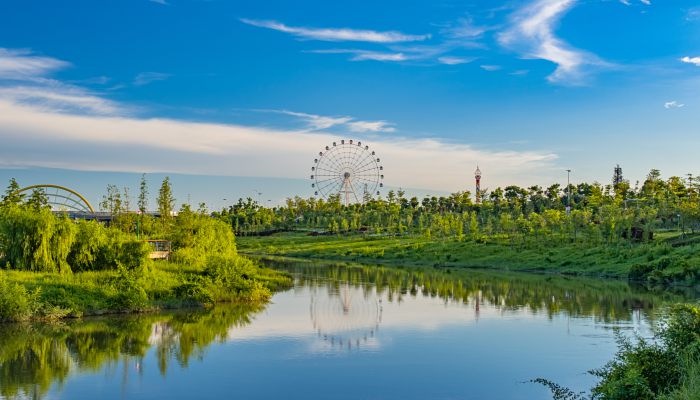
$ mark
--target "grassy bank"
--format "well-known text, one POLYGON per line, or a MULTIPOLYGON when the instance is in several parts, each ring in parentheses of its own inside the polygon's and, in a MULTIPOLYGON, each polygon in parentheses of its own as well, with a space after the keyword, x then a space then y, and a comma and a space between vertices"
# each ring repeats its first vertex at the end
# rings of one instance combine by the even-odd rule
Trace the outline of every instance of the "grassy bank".
POLYGON ((46 320, 115 313, 147 312, 165 309, 208 306, 222 302, 262 303, 268 300, 272 292, 291 283, 290 279, 286 274, 258 267, 242 256, 235 259, 223 259, 212 261, 211 265, 203 268, 186 266, 165 262, 158 262, 136 270, 121 269, 117 270, 91 271, 72 273, 47 273, 24 271, 0 271, 0 321, 46 320))
POLYGON ((492 240, 483 243, 453 239, 430 239, 422 237, 408 236, 331 235, 323 236, 311 236, 300 233, 286 233, 263 237, 238 237, 238 247, 242 253, 286 256, 293 257, 402 265, 485 268, 515 271, 549 272, 602 277, 631 278, 652 283, 668 283, 695 284, 700 274, 700 247, 694 240, 688 239, 681 243, 673 234, 661 235, 652 243, 629 243, 610 245, 588 246, 580 243, 540 244, 531 242, 524 245, 504 240, 492 240))

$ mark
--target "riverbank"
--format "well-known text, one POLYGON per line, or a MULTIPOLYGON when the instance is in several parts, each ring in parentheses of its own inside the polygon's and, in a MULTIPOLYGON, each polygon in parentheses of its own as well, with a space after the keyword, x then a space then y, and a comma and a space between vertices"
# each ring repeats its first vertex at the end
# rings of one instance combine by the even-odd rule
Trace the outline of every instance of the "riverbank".
POLYGON ((243 256, 232 259, 221 259, 204 268, 191 267, 169 262, 156 262, 135 270, 125 269, 68 273, 48 273, 8 270, 0 270, 0 321, 53 320, 93 315, 152 312, 157 310, 197 307, 207 307, 216 303, 230 302, 253 304, 262 304, 268 301, 274 291, 290 286, 291 280, 287 274, 256 266, 243 256))
POLYGON ((253 255, 274 255, 290 257, 395 265, 464 268, 483 268, 499 270, 531 272, 546 272, 597 277, 630 279, 655 284, 675 284, 694 285, 700 275, 700 246, 691 240, 676 247, 677 239, 671 236, 661 237, 652 243, 629 243, 610 245, 589 246, 578 243, 545 243, 514 244, 506 240, 494 240, 484 243, 452 239, 429 239, 422 237, 402 236, 335 235, 313 236, 301 233, 285 233, 262 237, 238 237, 237 242, 239 250, 243 253, 253 255))

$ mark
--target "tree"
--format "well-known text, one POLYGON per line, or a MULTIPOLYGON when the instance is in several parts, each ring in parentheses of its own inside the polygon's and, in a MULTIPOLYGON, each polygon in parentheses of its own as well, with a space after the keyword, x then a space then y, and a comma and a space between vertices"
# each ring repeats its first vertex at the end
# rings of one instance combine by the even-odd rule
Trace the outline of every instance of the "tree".
POLYGON ((146 178, 146 174, 144 173, 141 178, 139 195, 138 198, 138 209, 142 214, 146 213, 148 205, 148 197, 149 193, 146 178))
POLYGON ((32 191, 31 197, 27 201, 27 205, 36 210, 40 210, 40 209, 48 207, 48 198, 43 188, 37 188, 32 191))
POLYGON ((8 186, 6 190, 1 203, 0 202, 0 206, 15 205, 21 204, 25 196, 23 193, 17 193, 20 189, 20 185, 18 183, 15 178, 11 178, 8 186))
POLYGON ((174 208, 175 202, 175 198, 173 197, 172 190, 169 177, 166 177, 162 182, 157 200, 158 208, 161 218, 167 218, 171 217, 174 208))
POLYGON ((101 209, 109 212, 113 217, 119 214, 123 211, 123 206, 121 194, 117 186, 116 185, 108 184, 107 187, 107 193, 103 197, 100 203, 100 207, 101 209))

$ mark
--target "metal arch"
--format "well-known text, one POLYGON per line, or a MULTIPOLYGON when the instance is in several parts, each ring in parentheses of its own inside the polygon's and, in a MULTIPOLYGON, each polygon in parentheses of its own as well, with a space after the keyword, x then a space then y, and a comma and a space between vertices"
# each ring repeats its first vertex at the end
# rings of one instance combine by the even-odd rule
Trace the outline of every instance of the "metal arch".
MULTIPOLYGON (((51 184, 39 184, 37 185, 33 185, 17 190, 15 193, 19 194, 20 193, 35 189, 51 188, 56 189, 63 190, 72 194, 78 197, 84 204, 91 213, 95 213, 94 209, 87 199, 77 192, 69 188, 63 186, 51 184)), ((61 197, 65 198, 65 196, 57 196, 61 197)))

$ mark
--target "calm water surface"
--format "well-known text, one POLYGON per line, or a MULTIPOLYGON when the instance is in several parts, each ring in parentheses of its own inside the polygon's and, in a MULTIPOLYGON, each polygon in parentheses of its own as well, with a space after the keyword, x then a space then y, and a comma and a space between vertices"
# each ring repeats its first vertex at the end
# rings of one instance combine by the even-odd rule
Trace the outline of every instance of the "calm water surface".
POLYGON ((221 306, 211 310, 109 318, 89 318, 57 325, 0 325, 0 398, 93 399, 207 398, 274 399, 550 399, 546 389, 526 381, 542 376, 580 391, 589 388, 596 380, 585 371, 602 366, 615 353, 615 330, 649 337, 658 310, 670 302, 686 300, 687 296, 668 293, 653 293, 629 287, 627 283, 474 271, 400 270, 379 267, 275 262, 273 266, 290 271, 295 277, 294 288, 277 294, 266 307, 221 306))

